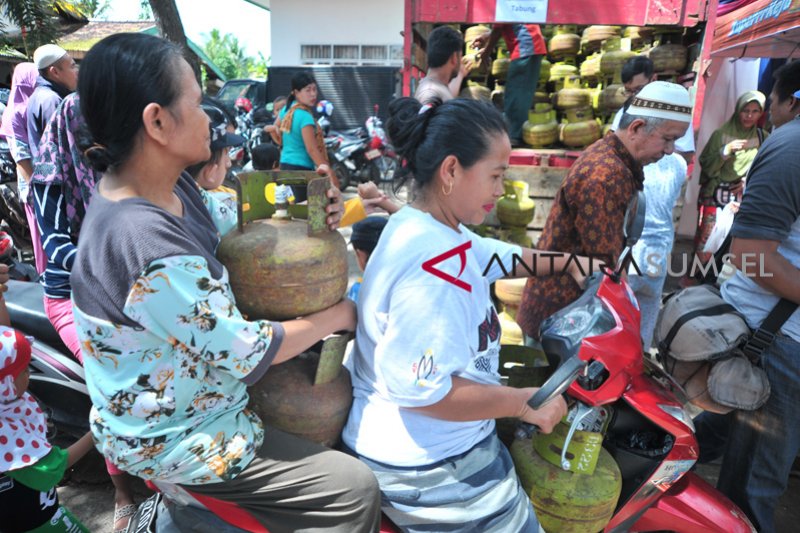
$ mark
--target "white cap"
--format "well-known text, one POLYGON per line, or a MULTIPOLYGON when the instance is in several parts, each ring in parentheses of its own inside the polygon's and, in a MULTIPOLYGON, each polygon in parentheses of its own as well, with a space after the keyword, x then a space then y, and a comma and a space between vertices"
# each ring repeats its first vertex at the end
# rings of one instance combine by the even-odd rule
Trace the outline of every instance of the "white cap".
POLYGON ((67 52, 62 48, 53 44, 46 44, 36 49, 33 56, 33 60, 38 70, 46 69, 67 55, 67 52))
POLYGON ((648 83, 634 98, 625 113, 637 116, 659 118, 681 122, 690 122, 692 109, 688 91, 682 85, 661 81, 648 83))

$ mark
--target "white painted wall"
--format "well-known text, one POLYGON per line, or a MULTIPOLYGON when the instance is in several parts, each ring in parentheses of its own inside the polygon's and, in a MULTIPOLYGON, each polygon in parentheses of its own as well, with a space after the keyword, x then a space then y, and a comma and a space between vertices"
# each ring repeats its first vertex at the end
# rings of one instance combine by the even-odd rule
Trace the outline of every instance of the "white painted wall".
POLYGON ((301 64, 300 53, 300 44, 385 45, 402 45, 403 39, 400 33, 403 29, 404 19, 404 0, 271 0, 271 42, 272 66, 295 66, 301 64))

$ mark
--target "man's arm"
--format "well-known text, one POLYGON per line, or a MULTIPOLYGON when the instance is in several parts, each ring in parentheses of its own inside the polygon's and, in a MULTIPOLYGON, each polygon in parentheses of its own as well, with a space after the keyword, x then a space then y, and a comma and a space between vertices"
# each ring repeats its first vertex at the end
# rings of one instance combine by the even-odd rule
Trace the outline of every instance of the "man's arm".
POLYGON ((452 79, 448 85, 448 87, 453 97, 454 98, 458 97, 462 83, 464 79, 469 73, 474 63, 471 60, 463 59, 458 73, 455 78, 452 79))
POLYGON ((746 276, 752 279, 755 283, 778 296, 800 304, 800 271, 778 252, 779 242, 770 240, 733 238, 730 251, 733 256, 730 261, 746 276))
POLYGON ((470 48, 478 50, 479 60, 483 63, 489 64, 489 59, 501 35, 504 24, 495 24, 490 32, 487 32, 476 38, 470 44, 470 48))

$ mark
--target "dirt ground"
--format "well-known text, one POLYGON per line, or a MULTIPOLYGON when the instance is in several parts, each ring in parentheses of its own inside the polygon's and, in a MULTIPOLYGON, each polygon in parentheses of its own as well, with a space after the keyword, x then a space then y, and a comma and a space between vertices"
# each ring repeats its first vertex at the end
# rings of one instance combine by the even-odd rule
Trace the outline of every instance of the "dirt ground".
MULTIPOLYGON (((76 515, 91 532, 105 533, 112 530, 113 508, 113 489, 105 470, 105 466, 99 454, 94 451, 69 472, 63 485, 59 489, 60 500, 76 515)), ((796 470, 789 481, 788 489, 780 501, 777 513, 777 531, 787 533, 800 531, 800 508, 797 504, 800 500, 800 475, 796 470)), ((699 465, 697 472, 714 485, 719 474, 719 464, 699 465)), ((137 479, 134 484, 137 503, 141 503, 149 494, 149 490, 137 479)), ((358 269, 350 248, 350 279, 352 283, 358 275, 358 269)), ((686 252, 689 248, 688 241, 677 241, 674 255, 686 252)), ((677 280, 669 280, 667 291, 677 289, 677 280)), ((350 229, 346 228, 341 230, 345 238, 349 240, 350 229)))

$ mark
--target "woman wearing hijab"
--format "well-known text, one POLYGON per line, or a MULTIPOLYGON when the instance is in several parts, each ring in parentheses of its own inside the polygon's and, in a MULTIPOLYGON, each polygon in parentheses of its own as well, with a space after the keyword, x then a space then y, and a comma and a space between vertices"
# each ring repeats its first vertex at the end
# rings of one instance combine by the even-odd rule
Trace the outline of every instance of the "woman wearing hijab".
POLYGON ((716 221, 716 209, 724 207, 730 200, 739 201, 741 197, 744 185, 743 181, 757 152, 767 134, 757 125, 764 111, 765 97, 760 91, 748 91, 740 96, 737 102, 735 111, 729 120, 713 133, 700 156, 699 161, 701 168, 700 185, 701 189, 698 200, 700 217, 695 242, 695 250, 700 255, 716 221))
POLYGON ((28 100, 35 88, 38 72, 34 63, 19 63, 14 70, 8 104, 2 116, 2 124, 0 124, 0 136, 6 137, 12 157, 17 165, 18 191, 19 198, 23 203, 32 238, 37 272, 42 273, 45 267, 46 258, 42 250, 38 229, 32 205, 28 203, 27 199, 30 181, 33 170, 32 157, 28 142, 27 119, 26 111, 28 100))

